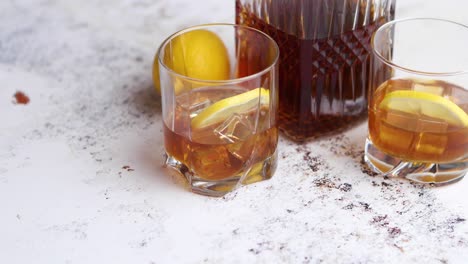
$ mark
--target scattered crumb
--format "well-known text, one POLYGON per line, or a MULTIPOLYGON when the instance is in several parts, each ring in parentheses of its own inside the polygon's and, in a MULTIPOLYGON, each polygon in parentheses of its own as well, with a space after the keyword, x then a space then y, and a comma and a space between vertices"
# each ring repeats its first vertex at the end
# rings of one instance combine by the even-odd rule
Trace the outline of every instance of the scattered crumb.
POLYGON ((131 166, 126 165, 121 168, 124 170, 126 170, 130 172, 130 171, 134 171, 135 170, 130 167, 131 166))
POLYGON ((14 95, 14 99, 16 100, 12 103, 17 104, 23 104, 25 105, 29 103, 30 102, 30 98, 24 93, 20 91, 17 91, 14 95))

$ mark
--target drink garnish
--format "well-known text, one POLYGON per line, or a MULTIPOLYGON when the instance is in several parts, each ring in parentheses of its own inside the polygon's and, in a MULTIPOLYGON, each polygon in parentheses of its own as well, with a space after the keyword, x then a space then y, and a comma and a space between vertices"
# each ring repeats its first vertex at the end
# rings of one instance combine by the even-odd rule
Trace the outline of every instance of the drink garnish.
POLYGON ((380 104, 378 108, 388 110, 394 110, 417 115, 423 115, 434 118, 443 120, 452 125, 462 127, 468 127, 468 114, 456 104, 447 98, 428 92, 409 90, 399 90, 388 93, 380 104))
POLYGON ((223 99, 211 105, 203 110, 196 116, 191 120, 191 127, 194 129, 198 129, 202 128, 221 122, 225 120, 235 113, 244 113, 254 109, 257 104, 265 105, 269 105, 269 90, 262 88, 257 88, 252 90, 223 99))

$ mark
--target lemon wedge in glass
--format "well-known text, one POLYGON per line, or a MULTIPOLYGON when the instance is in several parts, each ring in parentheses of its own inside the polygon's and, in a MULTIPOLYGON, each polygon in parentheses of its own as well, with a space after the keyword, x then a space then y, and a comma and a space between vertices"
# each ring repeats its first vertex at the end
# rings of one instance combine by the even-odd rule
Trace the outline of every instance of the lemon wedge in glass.
POLYGON ((394 110, 416 115, 421 114, 434 118, 443 120, 452 125, 462 127, 468 127, 468 114, 456 104, 448 99, 438 95, 428 92, 408 90, 400 90, 388 93, 380 104, 378 108, 388 110, 394 110))
POLYGON ((224 121, 232 115, 236 113, 244 113, 253 110, 257 105, 260 100, 260 104, 268 106, 269 104, 269 90, 262 88, 257 88, 252 90, 233 96, 220 100, 201 111, 200 113, 191 120, 192 129, 198 129, 202 128, 224 121))

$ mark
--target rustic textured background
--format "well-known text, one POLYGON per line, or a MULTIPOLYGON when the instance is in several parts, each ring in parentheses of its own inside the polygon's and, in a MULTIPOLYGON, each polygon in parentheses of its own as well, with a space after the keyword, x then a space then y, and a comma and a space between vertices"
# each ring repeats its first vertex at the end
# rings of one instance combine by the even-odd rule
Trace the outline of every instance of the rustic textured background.
MULTIPOLYGON (((468 258, 468 224, 467 179, 442 189, 374 176, 361 164, 366 128, 364 124, 344 134, 299 145, 281 138, 278 171, 272 180, 244 187, 222 198, 208 198, 190 193, 179 176, 169 174, 161 168, 162 141, 160 99, 152 89, 151 70, 153 55, 160 42, 169 34, 186 26, 208 22, 233 22, 234 1, 184 1, 124 0, 70 1, 60 0, 0 1, 0 263, 261 263, 283 262, 292 263, 465 263, 468 258), (14 96, 19 90, 29 97, 29 104, 19 104, 14 96)), ((449 18, 468 24, 465 1, 403 1, 398 2, 397 16, 433 16, 449 18)))

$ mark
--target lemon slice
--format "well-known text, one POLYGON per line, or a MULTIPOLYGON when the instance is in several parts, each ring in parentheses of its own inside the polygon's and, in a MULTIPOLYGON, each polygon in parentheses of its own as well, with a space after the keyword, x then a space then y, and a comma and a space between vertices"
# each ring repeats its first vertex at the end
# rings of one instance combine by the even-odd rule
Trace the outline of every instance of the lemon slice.
POLYGON ((206 108, 193 118, 191 122, 191 126, 196 129, 203 128, 220 122, 226 119, 235 113, 240 113, 247 112, 252 109, 258 104, 260 94, 260 104, 265 105, 269 105, 269 90, 262 88, 257 88, 234 96, 223 99, 217 102, 206 108))
POLYGON ((468 114, 457 105, 448 99, 428 92, 405 90, 394 91, 387 94, 382 102, 380 103, 379 108, 389 110, 395 110, 412 114, 422 114, 434 118, 441 119, 454 126, 467 127, 468 125, 468 114))

